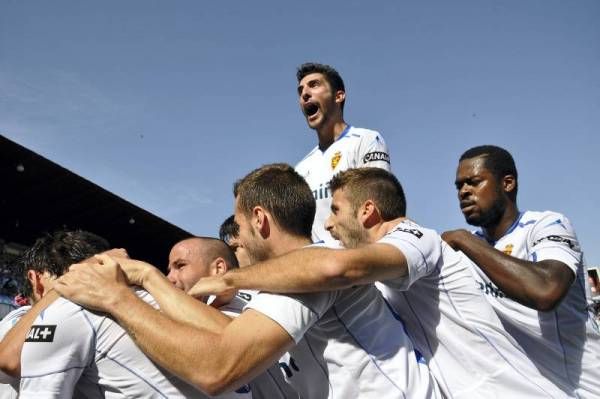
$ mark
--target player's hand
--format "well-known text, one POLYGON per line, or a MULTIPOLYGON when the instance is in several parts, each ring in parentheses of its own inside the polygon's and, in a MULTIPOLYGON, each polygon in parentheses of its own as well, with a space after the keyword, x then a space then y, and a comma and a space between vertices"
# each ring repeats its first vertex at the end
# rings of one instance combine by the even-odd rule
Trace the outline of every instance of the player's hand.
POLYGON ((212 295, 221 296, 219 295, 233 294, 236 290, 228 285, 225 279, 221 276, 212 276, 200 279, 187 293, 192 296, 200 299, 207 296, 212 295))
POLYGON ((69 269, 69 272, 65 274, 57 280, 54 289, 62 296, 87 308, 93 309, 105 312, 110 312, 111 307, 131 291, 127 286, 127 280, 118 263, 108 255, 101 254, 94 256, 98 263, 81 263, 72 265, 69 269))
POLYGON ((453 249, 457 250, 461 250, 461 243, 465 240, 471 238, 472 234, 468 231, 464 229, 459 229, 457 230, 453 230, 447 231, 441 234, 442 239, 448 243, 453 249))
POLYGON ((156 269, 155 267, 145 262, 128 258, 114 258, 114 260, 118 262, 126 278, 129 285, 136 285, 142 287, 147 276, 151 271, 156 269))

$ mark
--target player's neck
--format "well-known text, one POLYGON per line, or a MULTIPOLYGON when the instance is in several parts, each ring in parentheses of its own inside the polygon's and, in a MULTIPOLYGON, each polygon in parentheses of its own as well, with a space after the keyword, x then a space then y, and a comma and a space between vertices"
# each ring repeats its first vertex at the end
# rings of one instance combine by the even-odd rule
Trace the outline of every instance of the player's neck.
POLYGON ((327 124, 318 129, 317 128, 317 133, 319 141, 319 147, 323 152, 340 137, 344 131, 346 129, 347 125, 341 117, 340 119, 327 124))
POLYGON ((519 216, 519 211, 515 203, 509 202, 505 211, 499 221, 499 222, 494 225, 483 228, 482 229, 487 239, 492 241, 496 241, 503 237, 515 222, 519 216))
POLYGON ((388 221, 383 222, 383 221, 369 230, 369 238, 370 243, 374 243, 380 240, 384 236, 391 231, 401 222, 407 219, 407 217, 401 217, 388 221))
POLYGON ((274 239, 270 247, 270 257, 275 257, 289 252, 295 250, 300 249, 313 243, 310 238, 284 233, 280 233, 282 234, 278 234, 276 239, 274 239))

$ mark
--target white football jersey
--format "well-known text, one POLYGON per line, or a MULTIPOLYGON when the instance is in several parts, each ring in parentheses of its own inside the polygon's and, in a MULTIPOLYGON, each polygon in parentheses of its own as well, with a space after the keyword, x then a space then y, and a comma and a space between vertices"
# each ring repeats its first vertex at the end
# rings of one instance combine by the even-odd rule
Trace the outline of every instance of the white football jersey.
MULTIPOLYGON (((545 376, 561 386, 564 391, 582 398, 600 398, 600 337, 598 326, 588 311, 586 296, 587 275, 583 259, 583 254, 572 225, 566 217, 558 213, 548 211, 542 212, 526 211, 520 215, 504 236, 496 242, 489 242, 497 249, 509 255, 528 261, 556 260, 565 263, 573 272, 575 278, 566 296, 554 310, 545 312, 529 308, 509 298, 477 267, 473 268, 481 289, 498 314, 506 329, 520 344, 528 356, 545 376)), ((479 231, 474 233, 484 239, 483 233, 479 231)))
POLYGON ((261 292, 246 306, 265 315, 279 324, 297 343, 281 361, 288 381, 294 386, 301 397, 314 399, 329 398, 347 399, 428 398, 440 397, 439 390, 423 359, 414 348, 402 325, 385 303, 379 292, 370 284, 344 290, 294 295, 280 295, 261 292))
POLYGON ((504 329, 498 317, 477 286, 471 270, 473 264, 464 254, 449 247, 434 230, 424 228, 412 221, 405 219, 378 241, 398 248, 406 257, 408 268, 408 276, 376 283, 385 298, 402 319, 413 342, 427 360, 430 368, 446 398, 491 398, 495 397, 514 398, 559 398, 568 396, 550 381, 543 377, 511 336, 504 329))
MULTIPOLYGON (((13 399, 18 397, 19 379, 10 376, 0 371, 0 399, 13 399)), ((0 322, 0 342, 8 332, 32 306, 24 306, 15 309, 6 315, 0 322)))
POLYGON ((312 231, 313 242, 324 241, 329 242, 334 241, 330 234, 325 230, 324 225, 331 211, 331 194, 329 188, 329 183, 333 176, 341 171, 352 168, 365 167, 378 167, 390 171, 390 159, 387 147, 383 138, 378 132, 348 125, 339 138, 323 152, 317 146, 297 164, 295 169, 306 181, 310 187, 316 202, 316 213, 312 231))
MULTIPOLYGON (((59 298, 40 314, 32 326, 24 344, 21 359, 21 371, 20 398, 69 398, 73 397, 102 398, 201 398, 208 397, 160 368, 145 356, 121 327, 106 315, 89 311, 63 298, 59 298)), ((249 389, 242 388, 239 393, 220 395, 219 398, 252 398, 249 389)), ((135 292, 145 301, 156 307, 154 299, 145 291, 139 290, 135 292)))
MULTIPOLYGON (((285 381, 283 374, 283 369, 280 370, 280 364, 276 364, 271 367, 252 380, 248 385, 252 394, 252 399, 296 399, 299 397, 292 386, 285 381)), ((245 307, 258 293, 252 290, 240 290, 234 298, 229 303, 219 307, 220 311, 231 317, 235 317, 239 316, 245 307)))

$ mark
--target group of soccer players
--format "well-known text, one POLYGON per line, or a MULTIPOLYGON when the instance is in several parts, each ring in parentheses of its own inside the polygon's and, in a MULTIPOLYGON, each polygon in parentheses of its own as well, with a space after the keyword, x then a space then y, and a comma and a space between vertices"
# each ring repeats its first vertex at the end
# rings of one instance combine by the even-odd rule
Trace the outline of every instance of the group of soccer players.
POLYGON ((175 244, 170 253, 167 277, 151 264, 129 258, 124 250, 112 249, 105 239, 84 231, 64 231, 46 235, 36 242, 19 263, 34 305, 17 309, 0 323, 0 380, 0 398, 17 396, 25 398, 109 397, 330 398, 600 398, 600 332, 588 310, 589 290, 582 250, 568 218, 556 212, 519 211, 517 204, 518 174, 511 154, 490 144, 469 149, 459 158, 455 181, 461 210, 469 224, 479 227, 477 231, 455 230, 440 234, 408 218, 403 187, 390 171, 390 155, 379 132, 350 126, 344 119, 345 84, 337 71, 325 64, 301 64, 297 72, 299 104, 310 128, 317 132, 318 145, 294 168, 286 164, 268 164, 253 170, 234 184, 234 215, 221 226, 220 238, 194 237, 175 244))

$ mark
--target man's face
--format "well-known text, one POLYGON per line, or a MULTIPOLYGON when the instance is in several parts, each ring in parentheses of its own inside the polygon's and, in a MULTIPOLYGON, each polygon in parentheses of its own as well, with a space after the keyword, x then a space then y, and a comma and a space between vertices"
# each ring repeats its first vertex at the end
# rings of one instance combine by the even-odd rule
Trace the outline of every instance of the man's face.
POLYGON ((346 248, 356 248, 369 242, 367 232, 359 220, 357 213, 353 209, 352 205, 348 199, 344 188, 334 191, 332 198, 331 213, 325 223, 325 227, 335 239, 340 240, 346 248))
POLYGON ((238 202, 236 198, 234 218, 235 222, 239 225, 239 233, 238 240, 241 245, 246 251, 248 259, 251 264, 269 259, 268 251, 267 251, 260 235, 252 225, 251 220, 238 206, 238 202))
POLYGON ((249 256, 246 249, 242 244, 239 237, 230 237, 227 243, 233 251, 240 267, 244 267, 251 264, 249 256))
POLYGON ((304 77, 299 83, 297 88, 299 97, 300 106, 310 128, 317 129, 325 125, 332 115, 341 105, 335 101, 335 96, 329 83, 323 74, 319 73, 312 73, 304 77))
POLYGON ((497 224, 504 213, 506 208, 508 199, 502 190, 501 182, 485 167, 485 156, 481 156, 461 161, 458 166, 455 184, 458 191, 458 196, 461 210, 468 224, 476 226, 487 227, 497 224))
POLYGON ((198 248, 194 248, 191 244, 184 241, 175 245, 172 249, 169 255, 169 262, 167 278, 178 288, 186 292, 201 278, 209 276, 210 272, 210 266, 208 262, 204 260, 198 248))

